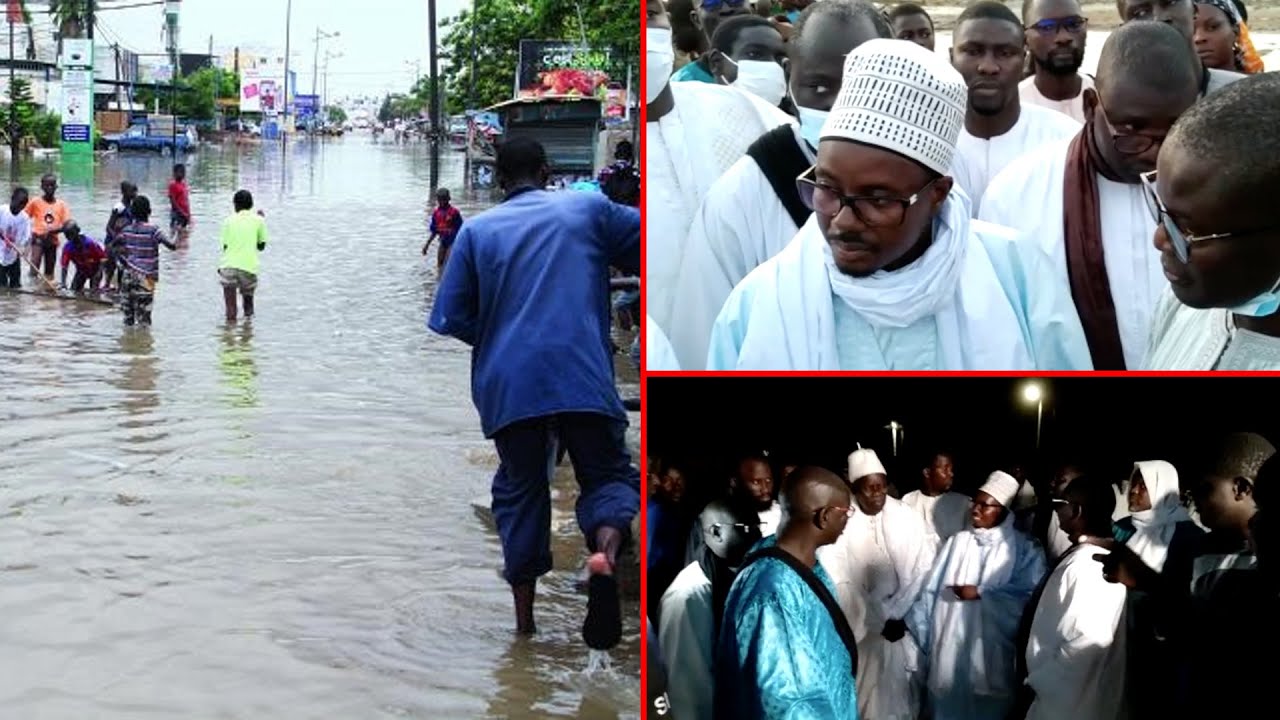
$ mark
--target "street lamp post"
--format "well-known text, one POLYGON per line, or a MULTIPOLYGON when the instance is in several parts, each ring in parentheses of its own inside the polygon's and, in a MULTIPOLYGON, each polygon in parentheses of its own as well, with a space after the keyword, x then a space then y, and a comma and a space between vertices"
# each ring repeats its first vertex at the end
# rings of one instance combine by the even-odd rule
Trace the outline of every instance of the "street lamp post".
POLYGON ((286 13, 286 29, 284 67, 283 120, 281 130, 281 137, 282 155, 287 158, 287 133, 286 128, 289 117, 289 103, 290 77, 289 72, 291 45, 291 12, 292 0, 287 0, 286 13))
POLYGON ((892 451, 895 458, 897 455, 900 437, 904 439, 904 426, 894 420, 884 427, 890 430, 891 434, 892 451))
POLYGON ((320 44, 322 40, 335 38, 340 36, 340 31, 329 33, 317 27, 316 30, 313 66, 313 75, 312 96, 316 95, 319 63, 319 52, 320 44))
POLYGON ((1038 451, 1041 443, 1041 434, 1043 403, 1043 393, 1041 387, 1037 383, 1031 382, 1024 386, 1022 393, 1023 399, 1029 403, 1035 403, 1037 408, 1036 444, 1035 446, 1038 451))

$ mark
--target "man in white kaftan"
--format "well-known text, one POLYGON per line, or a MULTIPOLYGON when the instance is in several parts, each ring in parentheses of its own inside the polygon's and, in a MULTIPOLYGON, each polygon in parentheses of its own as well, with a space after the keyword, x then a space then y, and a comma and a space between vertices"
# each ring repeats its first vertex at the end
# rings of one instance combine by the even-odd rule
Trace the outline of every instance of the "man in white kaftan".
MULTIPOLYGON (((1072 369, 1088 365, 1087 348, 1078 327, 1072 332, 1070 296, 1052 290, 1045 253, 1018 241, 1010 230, 972 220, 968 197, 954 188, 947 192, 917 193, 897 226, 856 229, 851 221, 839 222, 853 212, 842 204, 829 215, 816 211, 788 247, 750 273, 729 296, 713 326, 707 362, 708 370, 955 370, 1072 369), (847 246, 865 243, 871 250, 850 256, 871 255, 874 267, 852 274, 841 267, 847 246), (905 266, 883 260, 884 255, 912 243, 905 266), (840 246, 842 258, 834 257, 833 242, 840 246)), ((846 184, 874 183, 870 174, 928 171, 936 178, 925 187, 942 187, 963 118, 965 86, 958 74, 944 60, 913 43, 876 39, 863 44, 848 56, 841 95, 824 127, 818 161, 868 175, 839 180, 846 184), (916 127, 916 118, 938 116, 938 106, 947 110, 942 126, 916 127), (892 97, 894 104, 882 108, 883 97, 892 97)), ((823 184, 827 204, 835 192, 823 184)))
POLYGON ((901 622, 915 601, 934 558, 921 519, 912 510, 888 495, 885 469, 872 449, 854 451, 849 460, 849 477, 854 479, 854 512, 840 538, 818 557, 836 586, 838 601, 854 633, 858 649, 857 694, 859 717, 877 720, 916 720, 922 701, 920 667, 921 657, 916 643, 901 622), (884 636, 894 624, 901 627, 902 636, 895 641, 884 636))
MULTIPOLYGON (((768 129, 794 121, 782 111, 739 89, 703 83, 671 83, 667 77, 646 77, 651 92, 655 81, 661 89, 649 104, 644 157, 645 176, 646 261, 644 289, 647 301, 646 310, 664 331, 668 330, 674 309, 674 290, 690 224, 698 207, 706 197, 713 183, 744 154, 752 141, 768 129)), ((674 57, 670 44, 670 30, 652 26, 655 21, 651 16, 648 30, 646 53, 663 53, 663 68, 667 53, 674 57)))
POLYGON ((802 204, 794 178, 815 162, 821 129, 839 89, 830 78, 839 78, 845 55, 868 39, 891 36, 889 26, 874 6, 860 0, 827 0, 807 7, 788 46, 791 96, 798 107, 799 124, 776 128, 754 140, 747 153, 713 184, 693 220, 674 293, 675 308, 668 333, 682 366, 693 371, 704 369, 711 326, 730 292, 754 268, 774 255, 789 243, 811 211, 802 204))
POLYGON ((972 501, 970 497, 950 490, 954 477, 953 459, 946 453, 938 452, 929 460, 929 464, 922 471, 922 488, 903 495, 902 502, 917 512, 924 522, 931 543, 935 551, 948 539, 969 526, 972 501))
POLYGON ((643 340, 645 352, 645 369, 652 371, 677 371, 681 369, 668 339, 661 329, 650 317, 646 316, 645 334, 643 340))
POLYGON ((1028 608, 1031 618, 1025 650, 1026 683, 1035 696, 1026 720, 1127 720, 1126 671, 1126 587, 1106 580, 1097 556, 1106 556, 1110 551, 1092 543, 1088 538, 1110 538, 1111 514, 1114 501, 1109 482, 1083 476, 1071 481, 1055 505, 1061 524, 1075 545, 1060 559, 1028 608))
POLYGON ((927 684, 933 720, 984 720, 1005 718, 1015 703, 1017 692, 1015 660, 1019 622, 1026 605, 1047 570, 1043 551, 1031 538, 1015 529, 1011 508, 1018 482, 1004 472, 994 472, 973 499, 972 526, 945 541, 919 597, 905 620, 928 660, 927 684))
POLYGON ((1042 147, 1015 162, 990 184, 979 218, 1019 230, 1019 238, 1051 256, 1056 287, 1077 299, 1077 318, 1092 350, 1092 370, 1140 369, 1147 351, 1154 308, 1166 284, 1158 253, 1150 244, 1156 225, 1145 198, 1140 173, 1153 169, 1161 135, 1198 97, 1193 57, 1178 32, 1162 24, 1137 23, 1115 31, 1105 43, 1100 61, 1096 89, 1084 90, 1088 122, 1076 138, 1042 147), (1100 108, 1145 128, 1143 133, 1120 133, 1100 108), (1160 87, 1156 102, 1136 105, 1136 88, 1160 87), (1117 336, 1120 352, 1108 350, 1117 336), (1072 277, 1073 265, 1080 277, 1072 277))
POLYGON ((957 183, 972 199, 974 216, 980 216, 987 190, 993 179, 1020 157, 1046 144, 1070 139, 1080 131, 1081 124, 1062 113, 1034 105, 1023 104, 1016 124, 1006 133, 990 138, 979 138, 963 129, 958 140, 956 158, 951 171, 957 183))
POLYGON ((713 720, 714 660, 717 635, 717 615, 723 613, 723 603, 745 555, 761 536, 751 509, 717 500, 706 507, 695 524, 705 539, 701 555, 682 570, 662 595, 659 616, 659 645, 668 674, 668 691, 673 707, 679 708, 681 716, 697 720, 713 720), (721 584, 720 593, 716 592, 715 583, 721 584))

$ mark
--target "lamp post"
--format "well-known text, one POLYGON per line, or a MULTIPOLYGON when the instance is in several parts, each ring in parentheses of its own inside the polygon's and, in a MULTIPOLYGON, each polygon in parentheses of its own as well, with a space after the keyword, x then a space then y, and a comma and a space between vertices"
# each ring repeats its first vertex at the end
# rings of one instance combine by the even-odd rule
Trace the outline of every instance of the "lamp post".
POLYGON ((290 77, 289 72, 291 45, 291 12, 292 0, 287 0, 286 11, 286 29, 284 67, 283 119, 281 130, 281 138, 282 156, 287 158, 287 138, 288 134, 286 128, 289 118, 289 103, 290 77))
POLYGON ((343 57, 343 53, 337 51, 336 53, 326 50, 325 54, 324 69, 323 73, 324 77, 320 107, 320 111, 323 116, 327 102, 327 84, 330 60, 343 57))
POLYGON ((312 96, 316 95, 319 63, 319 51, 321 40, 336 38, 340 36, 340 31, 329 33, 317 27, 316 30, 313 65, 313 75, 312 96))
POLYGON ((1041 433, 1043 402, 1044 398, 1042 388, 1038 383, 1033 382, 1029 382, 1022 388, 1022 397, 1024 401, 1030 404, 1035 403, 1037 410, 1036 443, 1035 447, 1039 451, 1041 439, 1041 433))
POLYGON ((895 458, 897 456, 898 446, 900 439, 904 439, 904 426, 895 421, 891 421, 885 428, 891 431, 892 451, 895 458))

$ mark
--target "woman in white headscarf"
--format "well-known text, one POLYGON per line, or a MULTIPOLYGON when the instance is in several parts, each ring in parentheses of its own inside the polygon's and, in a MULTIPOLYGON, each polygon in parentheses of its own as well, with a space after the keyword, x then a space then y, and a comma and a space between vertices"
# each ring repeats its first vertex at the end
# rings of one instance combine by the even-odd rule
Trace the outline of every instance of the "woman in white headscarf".
POLYGON ((1187 562, 1187 571, 1199 539, 1203 532, 1192 520, 1182 504, 1177 472, 1173 465, 1164 461, 1143 461, 1135 463, 1129 484, 1128 497, 1130 516, 1117 522, 1120 538, 1155 571, 1163 572, 1167 565, 1179 566, 1187 562), (1176 558, 1176 562, 1169 563, 1170 556, 1176 558))
MULTIPOLYGON (((1204 531, 1193 522, 1181 503, 1177 471, 1170 463, 1162 461, 1136 462, 1129 482, 1128 501, 1130 516, 1115 523, 1117 537, 1142 558, 1147 565, 1165 576, 1169 587, 1189 590, 1194 560, 1202 542, 1204 531)), ((1159 631, 1155 613, 1149 607, 1144 593, 1130 590, 1127 597, 1126 610, 1129 693, 1132 717, 1175 717, 1181 714, 1168 684, 1170 679, 1184 673, 1180 660, 1182 654, 1165 639, 1165 633, 1159 631)))

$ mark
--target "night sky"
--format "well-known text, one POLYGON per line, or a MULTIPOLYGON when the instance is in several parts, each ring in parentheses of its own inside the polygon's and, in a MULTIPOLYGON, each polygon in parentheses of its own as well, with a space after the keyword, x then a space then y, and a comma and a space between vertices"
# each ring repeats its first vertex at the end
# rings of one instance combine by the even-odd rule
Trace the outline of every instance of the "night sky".
POLYGON ((841 472, 856 443, 876 449, 902 493, 916 488, 920 474, 916 458, 938 444, 952 451, 956 464, 956 489, 972 493, 990 471, 1021 462, 1037 476, 1061 455, 1081 456, 1096 473, 1117 479, 1128 475, 1135 460, 1163 459, 1174 463, 1183 474, 1190 473, 1215 438, 1230 432, 1252 431, 1280 444, 1280 417, 1273 392, 1280 388, 1280 378, 1036 378, 1045 393, 1041 451, 1035 450, 1036 408, 1021 399, 1025 379, 980 377, 940 378, 653 378, 647 379, 646 432, 648 455, 669 458, 685 466, 698 495, 706 483, 729 477, 736 455, 743 450, 769 450, 774 459, 792 457, 797 464, 819 464, 841 472), (895 466, 887 426, 891 420, 905 426, 895 466))

